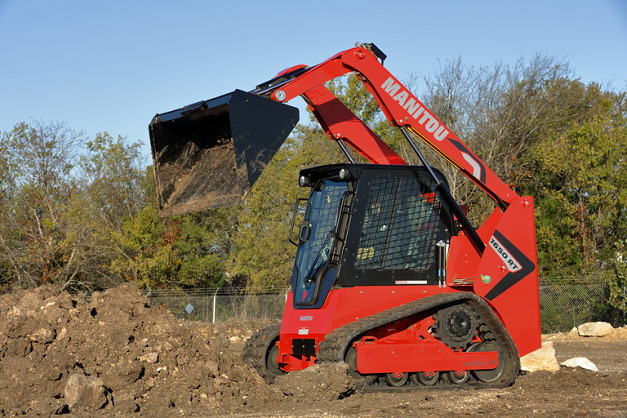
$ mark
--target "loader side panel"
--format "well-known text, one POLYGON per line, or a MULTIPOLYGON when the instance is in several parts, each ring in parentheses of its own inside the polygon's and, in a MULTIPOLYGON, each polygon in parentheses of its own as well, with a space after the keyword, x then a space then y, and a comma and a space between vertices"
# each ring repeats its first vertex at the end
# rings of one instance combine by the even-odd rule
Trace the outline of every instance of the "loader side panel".
POLYGON ((479 266, 479 279, 474 282, 475 293, 482 297, 491 305, 501 318, 517 347, 521 356, 533 351, 541 347, 541 339, 539 297, 535 227, 533 200, 531 197, 520 197, 514 201, 502 215, 493 232, 479 266))

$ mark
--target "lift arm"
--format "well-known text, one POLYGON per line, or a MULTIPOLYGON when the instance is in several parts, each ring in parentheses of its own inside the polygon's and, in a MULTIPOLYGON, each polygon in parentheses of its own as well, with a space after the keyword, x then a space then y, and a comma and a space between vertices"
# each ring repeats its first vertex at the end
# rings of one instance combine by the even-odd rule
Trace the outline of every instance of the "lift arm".
POLYGON ((503 208, 507 207, 518 195, 504 182, 442 122, 396 78, 382 65, 384 55, 372 44, 358 45, 357 47, 344 51, 313 67, 294 67, 279 75, 277 84, 267 83, 266 88, 253 92, 266 95, 279 102, 285 102, 302 95, 330 139, 344 141, 370 162, 382 164, 404 164, 403 160, 397 155, 325 87, 323 83, 345 74, 356 74, 374 97, 387 119, 393 126, 405 128, 442 156, 482 189, 503 208), (298 72, 293 78, 289 78, 290 73, 298 72))

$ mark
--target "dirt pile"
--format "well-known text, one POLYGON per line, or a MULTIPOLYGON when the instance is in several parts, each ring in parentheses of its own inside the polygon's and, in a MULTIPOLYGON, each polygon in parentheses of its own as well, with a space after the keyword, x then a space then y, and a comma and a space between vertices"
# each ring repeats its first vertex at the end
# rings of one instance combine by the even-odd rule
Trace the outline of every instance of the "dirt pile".
POLYGON ((161 415, 167 412, 205 415, 210 411, 239 411, 252 403, 259 407, 280 402, 283 395, 277 388, 268 386, 252 369, 242 363, 239 346, 253 330, 232 324, 210 324, 178 321, 168 310, 150 306, 147 298, 132 283, 91 296, 89 301, 49 286, 0 296, 0 414, 55 414, 73 412, 87 413, 161 415))
POLYGON ((297 372, 293 372, 277 377, 275 383, 285 395, 292 396, 299 398, 307 398, 314 394, 317 400, 328 401, 334 401, 349 396, 354 393, 356 387, 354 381, 348 374, 349 369, 347 363, 343 363, 322 364, 324 365, 317 364, 297 372))

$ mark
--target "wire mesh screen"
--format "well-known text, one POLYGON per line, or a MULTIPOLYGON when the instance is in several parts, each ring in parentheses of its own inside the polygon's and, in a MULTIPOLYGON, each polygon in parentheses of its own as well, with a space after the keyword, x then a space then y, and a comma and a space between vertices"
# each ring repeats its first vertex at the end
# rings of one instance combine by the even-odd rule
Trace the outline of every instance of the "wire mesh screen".
POLYGON ((377 178, 372 181, 368 207, 363 221, 355 266, 358 270, 381 269, 427 269, 433 261, 434 246, 439 223, 440 198, 424 184, 412 178, 377 178))

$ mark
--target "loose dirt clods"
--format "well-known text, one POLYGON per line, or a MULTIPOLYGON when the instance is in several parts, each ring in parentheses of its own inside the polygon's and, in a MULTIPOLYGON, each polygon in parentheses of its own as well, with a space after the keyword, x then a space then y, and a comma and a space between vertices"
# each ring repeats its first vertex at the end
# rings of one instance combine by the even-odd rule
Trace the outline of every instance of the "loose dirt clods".
POLYGON ((565 360, 564 356, 586 356, 600 368, 599 373, 578 369, 562 369, 556 373, 536 372, 520 376, 512 388, 476 390, 425 390, 409 393, 355 393, 344 364, 316 366, 304 371, 280 377, 275 385, 268 385, 240 358, 244 342, 255 330, 269 324, 261 321, 250 324, 235 322, 212 324, 177 320, 168 310, 150 304, 145 295, 131 283, 93 295, 90 300, 47 286, 0 296, 0 416, 28 416, 64 414, 79 416, 359 416, 442 414, 526 415, 533 411, 545 415, 624 415, 627 410, 627 342, 623 330, 617 330, 611 337, 592 340, 571 335, 552 336, 559 361, 565 360))
POLYGON ((216 409, 237 410, 252 402, 259 404, 276 403, 282 395, 276 389, 266 385, 258 376, 242 363, 237 349, 232 346, 227 334, 211 324, 179 321, 167 310, 150 306, 147 298, 132 283, 92 295, 91 301, 66 293, 59 294, 54 287, 42 287, 29 291, 20 291, 0 297, 0 410, 4 414, 80 412, 93 411, 152 414, 162 411, 182 409, 205 414, 216 409))

